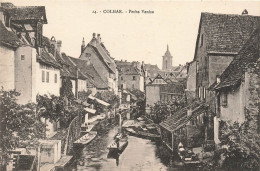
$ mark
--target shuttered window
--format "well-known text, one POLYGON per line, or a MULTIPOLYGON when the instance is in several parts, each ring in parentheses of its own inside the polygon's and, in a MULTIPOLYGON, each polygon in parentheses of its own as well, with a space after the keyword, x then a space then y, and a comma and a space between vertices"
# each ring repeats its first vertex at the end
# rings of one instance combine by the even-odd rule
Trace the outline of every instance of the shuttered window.
POLYGON ((228 96, 225 92, 225 94, 223 94, 222 99, 222 105, 223 107, 227 107, 228 103, 228 96))
POLYGON ((54 82, 57 83, 57 74, 55 74, 54 78, 54 82))
POLYGON ((49 83, 49 72, 46 72, 46 82, 49 83))
POLYGON ((45 82, 45 71, 42 71, 42 82, 45 82))

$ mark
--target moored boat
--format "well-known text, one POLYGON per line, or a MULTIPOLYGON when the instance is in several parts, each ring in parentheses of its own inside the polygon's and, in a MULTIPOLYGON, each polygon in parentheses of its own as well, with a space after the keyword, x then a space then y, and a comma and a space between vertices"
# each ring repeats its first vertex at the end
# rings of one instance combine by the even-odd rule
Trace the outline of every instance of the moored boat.
POLYGON ((128 140, 127 137, 125 137, 118 140, 119 141, 115 140, 107 147, 110 151, 113 151, 122 152, 127 145, 128 144, 128 140))
POLYGON ((142 131, 135 131, 134 129, 130 128, 125 128, 126 131, 130 134, 134 136, 140 137, 141 138, 145 138, 155 140, 160 140, 160 135, 158 134, 154 134, 142 131))
POLYGON ((196 154, 192 151, 190 150, 186 150, 181 142, 180 142, 178 146, 178 154, 180 158, 181 162, 183 162, 184 165, 199 165, 201 163, 198 158, 196 154))
POLYGON ((72 144, 76 145, 84 145, 88 144, 96 137, 97 133, 96 131, 90 131, 90 132, 86 134, 77 140, 72 144))

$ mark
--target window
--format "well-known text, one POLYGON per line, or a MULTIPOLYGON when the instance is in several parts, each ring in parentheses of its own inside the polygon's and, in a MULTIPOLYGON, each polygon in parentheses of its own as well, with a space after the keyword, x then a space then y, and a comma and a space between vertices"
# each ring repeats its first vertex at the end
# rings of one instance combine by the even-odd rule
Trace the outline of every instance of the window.
POLYGON ((46 82, 49 83, 49 72, 46 72, 46 82))
POLYGON ((203 99, 206 99, 206 90, 204 86, 203 89, 203 99))
POLYGON ((57 74, 55 74, 54 77, 54 82, 57 83, 57 74))
POLYGON ((123 84, 121 84, 121 89, 123 89, 123 84))
POLYGON ((201 94, 200 87, 198 87, 198 97, 201 98, 201 94))
POLYGON ((133 90, 135 87, 133 83, 132 86, 133 90))
POLYGON ((222 105, 223 107, 227 107, 227 99, 228 101, 227 96, 229 96, 225 93, 224 95, 223 93, 222 100, 222 105))
POLYGON ((25 60, 25 55, 21 55, 21 60, 25 60))
POLYGON ((45 71, 42 71, 42 82, 45 82, 45 71))
POLYGON ((123 80, 123 77, 121 77, 121 80, 123 80))
POLYGON ((133 76, 133 80, 136 80, 136 78, 137 77, 133 76))

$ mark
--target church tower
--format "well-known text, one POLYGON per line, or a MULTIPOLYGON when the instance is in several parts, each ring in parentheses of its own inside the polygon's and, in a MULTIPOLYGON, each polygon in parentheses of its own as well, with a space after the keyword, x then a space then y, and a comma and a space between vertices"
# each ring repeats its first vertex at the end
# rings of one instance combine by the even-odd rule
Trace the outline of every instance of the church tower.
POLYGON ((169 50, 169 46, 167 44, 167 51, 165 53, 163 57, 162 70, 166 70, 164 71, 169 70, 173 69, 172 68, 172 60, 173 56, 172 58, 171 54, 169 50))

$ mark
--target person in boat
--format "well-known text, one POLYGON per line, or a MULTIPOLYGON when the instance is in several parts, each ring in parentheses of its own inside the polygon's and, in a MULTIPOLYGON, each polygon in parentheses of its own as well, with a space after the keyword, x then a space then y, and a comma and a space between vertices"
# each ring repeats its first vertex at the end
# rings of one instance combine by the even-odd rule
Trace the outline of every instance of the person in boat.
POLYGON ((178 149, 181 159, 183 159, 185 154, 185 150, 183 144, 180 142, 178 146, 178 149))

